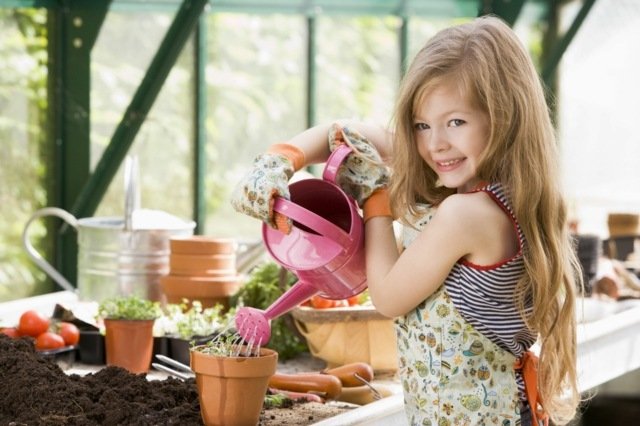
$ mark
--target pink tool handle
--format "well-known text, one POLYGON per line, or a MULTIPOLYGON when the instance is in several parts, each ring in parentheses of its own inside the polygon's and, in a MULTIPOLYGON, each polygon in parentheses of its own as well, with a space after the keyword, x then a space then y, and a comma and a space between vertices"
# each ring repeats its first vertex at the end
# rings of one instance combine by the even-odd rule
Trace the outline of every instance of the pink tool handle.
POLYGON ((323 180, 328 181, 335 184, 336 180, 337 173, 340 166, 346 158, 352 151, 350 147, 343 144, 339 146, 332 152, 327 161, 323 173, 323 180))
POLYGON ((352 240, 346 232, 337 226, 315 213, 281 197, 275 199, 273 210, 288 217, 323 236, 327 237, 332 241, 340 245, 343 250, 352 244, 352 240))

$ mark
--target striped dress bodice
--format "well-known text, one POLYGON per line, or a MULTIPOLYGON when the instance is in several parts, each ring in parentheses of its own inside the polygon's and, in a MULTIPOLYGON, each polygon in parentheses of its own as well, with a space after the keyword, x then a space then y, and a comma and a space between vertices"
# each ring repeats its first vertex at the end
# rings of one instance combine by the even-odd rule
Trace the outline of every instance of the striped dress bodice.
MULTIPOLYGON (((500 184, 490 184, 475 190, 486 192, 508 215, 517 231, 519 243, 519 250, 514 256, 493 265, 478 265, 462 260, 455 264, 444 283, 446 289, 463 318, 500 347, 519 357, 536 342, 536 334, 528 328, 517 309, 514 297, 514 291, 517 283, 524 273, 524 262, 523 253, 526 243, 523 234, 511 208, 504 190, 500 184)), ((530 313, 531 305, 529 304, 525 313, 530 313)))

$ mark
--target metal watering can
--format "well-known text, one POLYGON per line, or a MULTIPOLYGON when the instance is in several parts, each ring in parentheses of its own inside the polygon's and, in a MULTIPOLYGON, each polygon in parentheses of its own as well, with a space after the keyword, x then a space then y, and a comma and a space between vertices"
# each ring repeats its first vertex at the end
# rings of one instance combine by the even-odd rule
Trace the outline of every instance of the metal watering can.
POLYGON ((159 278, 169 272, 170 237, 192 235, 196 222, 183 220, 164 212, 155 210, 138 209, 139 199, 137 184, 137 163, 128 157, 125 166, 125 217, 96 217, 77 219, 65 210, 54 207, 44 208, 35 212, 25 226, 22 237, 24 247, 31 259, 65 290, 77 292, 81 300, 101 301, 112 297, 133 295, 152 300, 161 301, 162 295, 159 278), (39 254, 29 240, 29 228, 35 220, 47 216, 57 216, 76 230, 78 235, 78 281, 77 289, 39 254))
POLYGON ((331 299, 344 299, 361 293, 367 286, 364 253, 364 225, 355 200, 343 192, 335 183, 337 169, 352 150, 344 144, 334 151, 327 161, 323 174, 323 179, 307 179, 292 183, 289 187, 291 201, 276 197, 273 210, 292 219, 293 225, 291 232, 287 235, 264 224, 262 228, 263 240, 268 251, 277 263, 294 273, 300 280, 264 311, 249 307, 243 307, 237 311, 235 322, 237 332, 246 341, 264 345, 270 340, 270 321, 289 311, 316 294, 331 299))

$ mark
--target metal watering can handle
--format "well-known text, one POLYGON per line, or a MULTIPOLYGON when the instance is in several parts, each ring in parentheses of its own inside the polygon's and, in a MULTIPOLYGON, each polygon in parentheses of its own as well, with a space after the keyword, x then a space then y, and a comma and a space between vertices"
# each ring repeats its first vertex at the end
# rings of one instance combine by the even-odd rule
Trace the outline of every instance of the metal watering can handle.
POLYGON ((343 144, 333 151, 327 160, 323 173, 323 180, 336 184, 336 178, 338 170, 340 166, 344 161, 348 155, 353 151, 349 146, 343 144))
POLYGON ((133 228, 133 215, 134 211, 140 208, 140 196, 138 183, 139 181, 139 173, 138 160, 137 156, 127 156, 125 161, 124 178, 125 206, 124 227, 125 231, 131 231, 133 228))
POLYGON ((274 202, 273 210, 286 216, 323 236, 327 237, 334 242, 338 244, 343 248, 348 247, 352 244, 352 240, 346 232, 337 226, 317 214, 294 203, 282 197, 277 197, 274 202))
POLYGON ((62 209, 54 207, 48 207, 36 211, 27 222, 23 231, 22 238, 23 244, 30 258, 65 290, 76 293, 77 289, 70 283, 53 267, 48 263, 34 247, 31 243, 28 236, 28 230, 33 221, 41 217, 52 215, 58 217, 76 229, 77 229, 77 220, 73 215, 62 209))

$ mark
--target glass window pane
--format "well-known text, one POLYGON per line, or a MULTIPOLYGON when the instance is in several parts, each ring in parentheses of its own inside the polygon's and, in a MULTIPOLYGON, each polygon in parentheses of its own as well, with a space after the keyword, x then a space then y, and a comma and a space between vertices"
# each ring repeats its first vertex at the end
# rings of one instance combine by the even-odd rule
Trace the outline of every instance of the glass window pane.
MULTIPOLYGON (((607 215, 612 212, 640 213, 640 168, 637 163, 640 156, 640 137, 636 127, 640 105, 640 86, 637 79, 640 74, 640 56, 635 54, 640 36, 640 8, 636 1, 628 0, 618 1, 605 0, 596 2, 562 59, 559 70, 560 75, 559 94, 560 136, 566 189, 572 198, 574 213, 579 222, 579 232, 592 233, 608 238, 607 215)), ((568 24, 572 21, 581 3, 574 4, 567 8, 565 18, 568 24)))
POLYGON ((250 167, 256 155, 264 151, 273 143, 282 141, 305 128, 306 58, 306 26, 304 17, 296 15, 251 15, 222 13, 208 15, 208 60, 206 68, 207 94, 207 129, 208 133, 207 154, 207 202, 208 216, 205 229, 207 234, 253 239, 260 238, 260 221, 235 212, 229 202, 230 193, 241 177, 250 167))
MULTIPOLYGON (((160 210, 185 218, 192 218, 193 193, 193 45, 191 40, 184 48, 156 99, 129 152, 139 158, 141 207, 160 210)), ((108 13, 92 52, 91 136, 92 140, 91 159, 92 169, 95 167, 140 84, 173 19, 172 13, 129 12, 113 12, 108 13)), ((123 167, 120 167, 97 211, 96 216, 122 216, 124 212, 124 196, 123 167)))
POLYGON ((401 21, 394 17, 323 17, 318 20, 317 38, 318 43, 316 63, 317 69, 317 121, 321 123, 341 118, 355 118, 387 125, 394 104, 400 70, 398 27, 401 21))
MULTIPOLYGON (((28 258, 21 242, 21 234, 28 219, 36 210, 47 205, 47 190, 51 185, 47 157, 51 158, 52 152, 47 149, 46 129, 47 125, 47 60, 46 11, 33 9, 0 9, 0 66, 0 142, 3 150, 0 156, 0 244, 0 302, 47 292, 53 290, 52 283, 45 281, 45 274, 28 258)), ((47 238, 46 222, 36 221, 30 229, 30 240, 44 256, 51 251, 51 237, 47 238)))

